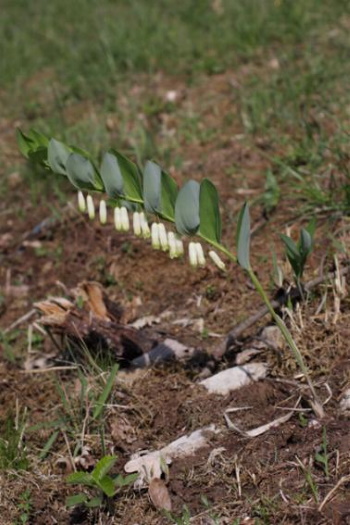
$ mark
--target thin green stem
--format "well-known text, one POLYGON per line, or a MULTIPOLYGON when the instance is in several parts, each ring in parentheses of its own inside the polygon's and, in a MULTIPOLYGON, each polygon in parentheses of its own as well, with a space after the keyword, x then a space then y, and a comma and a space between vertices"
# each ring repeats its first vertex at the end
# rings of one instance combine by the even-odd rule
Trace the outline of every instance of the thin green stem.
MULTIPOLYGON (((300 351, 288 329, 281 317, 275 311, 268 296, 265 292, 258 278, 252 269, 248 269, 247 272, 253 284, 266 306, 292 352, 294 357, 308 384, 312 397, 312 405, 318 417, 324 417, 324 412, 322 404, 319 400, 300 351)), ((202 238, 222 252, 233 262, 237 262, 237 258, 223 246, 219 244, 207 239, 202 236, 202 238)))
POLYGON ((314 408, 317 412, 318 416, 323 417, 324 413, 321 402, 319 400, 308 372, 308 370, 305 364, 301 353, 287 327, 282 319, 275 311, 257 276, 252 269, 248 269, 248 274, 257 291, 263 300, 287 343, 291 350, 295 359, 299 366, 307 382, 312 395, 314 408))

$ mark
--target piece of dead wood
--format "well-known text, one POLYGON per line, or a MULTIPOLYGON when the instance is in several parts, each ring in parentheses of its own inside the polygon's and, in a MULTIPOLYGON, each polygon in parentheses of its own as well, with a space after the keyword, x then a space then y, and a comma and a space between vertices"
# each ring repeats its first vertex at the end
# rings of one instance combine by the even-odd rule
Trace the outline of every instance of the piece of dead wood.
POLYGON ((135 483, 135 488, 142 488, 146 486, 152 478, 161 478, 163 472, 167 469, 167 465, 170 465, 174 459, 187 457, 192 455, 199 449, 207 446, 210 438, 221 431, 214 425, 208 426, 197 430, 187 435, 182 436, 161 449, 150 452, 140 452, 133 454, 124 467, 125 472, 129 473, 138 472, 139 476, 135 483))
MULTIPOLYGON (((227 334, 224 341, 217 345, 211 352, 214 358, 221 359, 227 351, 242 334, 244 332, 259 321, 269 313, 268 308, 264 305, 259 310, 237 325, 227 334)), ((293 295, 292 300, 293 302, 302 300, 305 293, 309 292, 317 286, 321 284, 332 280, 340 276, 344 276, 348 274, 350 269, 350 265, 349 263, 338 271, 330 272, 325 275, 322 275, 310 281, 304 285, 304 295, 297 288, 293 289, 293 295)), ((272 300, 271 304, 274 309, 278 310, 287 304, 291 299, 291 293, 285 293, 277 300, 272 300)))
POLYGON ((157 333, 146 328, 137 328, 123 323, 124 313, 122 307, 107 297, 100 284, 93 282, 84 281, 71 291, 65 290, 70 298, 52 297, 44 301, 35 303, 35 308, 41 315, 40 324, 53 334, 64 336, 77 343, 77 348, 83 341, 88 348, 97 348, 108 351, 113 358, 126 364, 130 364, 134 368, 140 368, 172 360, 187 360, 193 358, 197 350, 184 345, 176 340, 167 338, 163 342, 157 333))
POLYGON ((77 299, 73 301, 60 297, 55 297, 33 304, 41 316, 39 323, 54 334, 65 336, 78 343, 84 341, 89 348, 109 349, 112 355, 117 359, 129 362, 152 349, 158 343, 157 339, 144 331, 140 331, 122 324, 118 322, 122 315, 122 308, 117 304, 107 299, 100 285, 92 282, 84 282, 79 284, 72 294, 77 299))

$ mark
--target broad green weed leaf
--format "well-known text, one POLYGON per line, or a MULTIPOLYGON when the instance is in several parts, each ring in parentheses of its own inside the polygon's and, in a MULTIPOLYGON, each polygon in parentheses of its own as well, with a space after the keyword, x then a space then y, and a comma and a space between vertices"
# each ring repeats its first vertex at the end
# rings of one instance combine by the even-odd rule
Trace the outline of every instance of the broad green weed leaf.
POLYGON ((106 192, 110 198, 116 198, 120 197, 124 195, 124 182, 117 158, 111 153, 108 152, 104 154, 100 170, 101 177, 103 181, 106 192))
POLYGON ((49 166, 54 173, 61 174, 67 176, 66 165, 69 157, 72 152, 70 148, 63 143, 55 139, 51 139, 48 145, 48 162, 49 166))
POLYGON ((116 486, 121 487, 127 486, 134 482, 138 478, 139 474, 137 473, 133 473, 135 474, 130 474, 126 476, 125 477, 119 474, 113 481, 116 486))
POLYGON ((90 473, 82 472, 75 472, 67 476, 67 477, 66 481, 71 484, 79 484, 92 486, 96 483, 95 482, 91 474, 90 473))
POLYGON ((112 478, 108 476, 103 476, 98 482, 99 487, 104 493, 106 496, 111 497, 115 494, 115 485, 112 478))
POLYGON ((117 456, 114 456, 108 455, 103 457, 97 462, 97 463, 92 473, 91 472, 91 476, 96 482, 101 480, 111 469, 113 467, 117 460, 117 456))
POLYGON ((96 496, 85 502, 85 505, 90 508, 94 508, 99 507, 101 506, 103 502, 103 498, 99 496, 96 496))
POLYGON ((69 179, 76 188, 83 190, 94 190, 98 191, 103 189, 103 185, 93 165, 90 160, 77 153, 71 153, 68 158, 66 165, 67 174, 69 179))
POLYGON ((69 507, 81 504, 86 503, 88 499, 87 495, 86 495, 82 493, 79 494, 67 497, 66 500, 66 506, 69 507))
POLYGON ((243 269, 250 270, 250 219, 249 208, 248 203, 245 203, 240 212, 238 220, 237 229, 237 258, 238 262, 243 269))
POLYGON ((200 226, 199 203, 199 199, 200 187, 199 183, 193 180, 189 180, 179 191, 175 205, 175 222, 177 230, 180 234, 189 235, 195 234, 200 226))
POLYGON ((131 161, 123 155, 116 151, 112 149, 111 153, 116 157, 118 164, 124 183, 123 188, 125 197, 138 202, 142 202, 142 198, 141 183, 140 173, 138 167, 131 161))
POLYGON ((200 225, 199 232, 206 239, 220 243, 221 239, 221 220, 219 206, 219 201, 217 189, 211 181, 205 178, 200 185, 199 204, 200 208, 199 212, 200 216, 200 225))

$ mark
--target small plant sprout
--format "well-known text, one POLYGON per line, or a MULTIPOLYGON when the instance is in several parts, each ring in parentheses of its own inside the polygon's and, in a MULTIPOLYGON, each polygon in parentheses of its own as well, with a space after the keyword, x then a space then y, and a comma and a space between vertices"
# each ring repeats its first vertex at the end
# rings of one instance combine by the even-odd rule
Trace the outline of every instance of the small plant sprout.
POLYGON ((86 210, 86 203, 84 195, 82 191, 78 191, 78 208, 81 213, 84 213, 86 210))
POLYGON ((90 220, 93 220, 95 217, 95 208, 93 200, 91 195, 87 195, 86 202, 87 209, 88 215, 90 220))
POLYGON ((103 226, 104 225, 107 223, 107 207, 106 202, 103 198, 100 202, 99 207, 99 216, 100 222, 103 226))
POLYGON ((214 250, 210 250, 208 254, 211 259, 216 266, 221 270, 224 271, 226 270, 226 266, 225 264, 220 257, 214 250))
POLYGON ((135 481, 138 475, 132 474, 124 477, 120 475, 114 476, 108 474, 117 460, 117 456, 104 456, 97 463, 93 471, 89 473, 82 471, 75 472, 69 475, 67 479, 68 483, 82 485, 93 490, 94 494, 91 498, 84 493, 81 493, 68 497, 66 501, 67 506, 72 506, 82 504, 92 508, 97 507, 109 502, 114 496, 120 487, 126 486, 135 481))
MULTIPOLYGON (((205 257, 201 241, 211 246, 209 257, 221 270, 225 270, 225 264, 216 252, 221 252, 231 263, 238 263, 247 274, 281 332, 302 372, 309 388, 310 403, 318 418, 324 417, 323 405, 319 400, 301 353, 282 318, 274 309, 251 265, 250 258, 250 241, 251 235, 249 205, 245 203, 238 217, 236 233, 236 253, 226 247, 221 241, 221 219, 218 193, 214 184, 208 179, 204 179, 200 182, 189 180, 179 189, 174 179, 155 162, 147 161, 143 169, 117 151, 104 153, 100 167, 93 163, 89 155, 54 139, 49 138, 37 132, 26 135, 18 130, 18 146, 26 158, 35 158, 35 154, 39 151, 44 164, 55 173, 67 176, 71 183, 80 191, 93 191, 106 194, 111 199, 121 199, 139 207, 133 214, 133 229, 136 236, 148 237, 150 233, 153 248, 169 251, 169 256, 173 258, 184 251, 182 242, 172 235, 168 234, 163 222, 173 223, 176 233, 182 236, 197 237, 201 242, 196 242, 191 239, 189 243, 189 262, 194 267, 205 266, 205 257), (150 231, 144 214, 155 218, 150 231)), ((281 237, 286 247, 288 258, 295 274, 297 284, 300 288, 305 264, 312 249, 314 225, 301 230, 300 239, 297 244, 285 235, 281 237)), ((86 202, 89 217, 93 218, 95 213, 92 197, 88 194, 86 202)), ((126 229, 120 213, 116 211, 115 222, 117 229, 126 229)))
POLYGON ((134 212, 133 215, 133 229, 135 236, 139 236, 138 237, 142 235, 141 222, 140 212, 134 212))

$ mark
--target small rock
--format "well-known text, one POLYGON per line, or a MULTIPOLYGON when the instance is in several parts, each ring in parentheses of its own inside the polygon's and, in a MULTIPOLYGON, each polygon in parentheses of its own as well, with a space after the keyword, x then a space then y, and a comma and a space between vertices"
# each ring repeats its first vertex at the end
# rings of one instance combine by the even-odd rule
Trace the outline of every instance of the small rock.
POLYGON ((340 401, 340 410, 343 412, 350 412, 350 388, 347 388, 343 394, 340 401))

